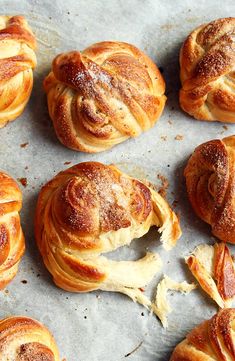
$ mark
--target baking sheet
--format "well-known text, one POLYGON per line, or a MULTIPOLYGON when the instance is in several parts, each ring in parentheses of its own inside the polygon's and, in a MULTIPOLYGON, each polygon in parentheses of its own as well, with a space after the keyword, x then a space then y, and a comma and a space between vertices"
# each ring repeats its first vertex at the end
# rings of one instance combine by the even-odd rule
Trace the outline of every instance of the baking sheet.
MULTIPOLYGON (((164 175, 170 182, 167 197, 170 203, 176 204, 176 210, 180 215, 183 234, 176 248, 168 253, 161 247, 156 229, 152 229, 149 234, 112 254, 117 259, 135 259, 144 254, 147 248, 160 254, 164 263, 163 271, 156 276, 147 290, 147 294, 152 295, 164 272, 178 281, 193 280, 181 259, 202 242, 213 243, 209 228, 194 215, 188 202, 182 173, 188 156, 198 144, 210 139, 231 135, 235 130, 235 125, 229 125, 226 130, 222 124, 201 122, 192 119, 180 110, 178 104, 178 54, 181 43, 189 32, 200 24, 220 17, 235 16, 235 0, 219 1, 212 0, 202 1, 193 1, 121 0, 117 1, 73 0, 35 1, 1 0, 1 12, 5 14, 25 14, 38 40, 38 65, 34 74, 34 87, 29 104, 21 117, 0 131, 0 167, 16 178, 26 177, 28 184, 23 190, 24 202, 21 217, 27 244, 27 251, 20 265, 18 274, 6 290, 0 293, 0 317, 16 314, 20 314, 35 317, 47 325, 56 338, 61 354, 69 361, 117 361, 122 360, 167 361, 173 348, 191 328, 216 312, 216 306, 199 289, 186 296, 170 293, 169 298, 174 310, 169 317, 169 328, 165 331, 158 320, 140 305, 134 303, 125 295, 101 292, 94 292, 86 294, 71 294, 56 287, 43 264, 35 243, 33 232, 33 217, 38 193, 41 185, 50 179, 59 171, 68 167, 64 163, 70 161, 72 165, 82 161, 95 160, 107 163, 115 163, 131 174, 158 183, 157 174, 164 175), (95 155, 74 152, 61 145, 56 137, 47 112, 46 99, 42 87, 42 80, 49 70, 51 61, 56 54, 63 51, 75 49, 82 49, 95 42, 104 40, 119 40, 133 43, 148 54, 163 70, 163 74, 167 84, 167 93, 168 99, 164 113, 155 127, 141 136, 121 144, 109 151, 95 155), (28 146, 23 149, 20 145, 28 142, 28 146), (178 135, 182 136, 181 140, 175 139, 178 135), (139 346, 135 353, 130 352, 139 346)), ((235 249, 231 247, 233 254, 235 249)))

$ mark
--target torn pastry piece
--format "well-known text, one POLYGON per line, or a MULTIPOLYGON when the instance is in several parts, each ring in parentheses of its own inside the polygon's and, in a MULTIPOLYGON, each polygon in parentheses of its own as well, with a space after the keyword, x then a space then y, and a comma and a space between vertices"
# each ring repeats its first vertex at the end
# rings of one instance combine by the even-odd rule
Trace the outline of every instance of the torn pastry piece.
POLYGON ((129 245, 134 238, 139 238, 148 232, 151 226, 158 226, 163 244, 166 249, 173 247, 181 234, 180 226, 177 217, 171 209, 166 201, 152 189, 136 179, 130 177, 114 167, 95 162, 85 162, 74 166, 60 173, 44 186, 41 191, 38 199, 35 224, 35 233, 38 245, 46 266, 52 275, 55 283, 63 289, 74 292, 86 292, 99 289, 124 293, 139 303, 147 303, 140 289, 146 286, 160 269, 161 261, 157 254, 149 253, 143 258, 136 261, 113 261, 102 255, 125 245, 129 245))
POLYGON ((157 292, 155 301, 153 305, 152 306, 153 311, 158 317, 162 323, 163 327, 167 329, 168 325, 167 315, 172 312, 172 308, 169 303, 167 299, 167 292, 171 290, 180 292, 186 294, 190 293, 192 290, 196 288, 196 286, 194 283, 190 284, 185 281, 181 282, 180 283, 173 280, 169 277, 165 275, 164 277, 159 283, 157 287, 157 292))
POLYGON ((186 260, 187 265, 203 289, 221 308, 230 307, 235 295, 235 270, 234 263, 227 246, 223 243, 216 243, 213 247, 206 244, 203 244, 195 248, 193 252, 186 260))

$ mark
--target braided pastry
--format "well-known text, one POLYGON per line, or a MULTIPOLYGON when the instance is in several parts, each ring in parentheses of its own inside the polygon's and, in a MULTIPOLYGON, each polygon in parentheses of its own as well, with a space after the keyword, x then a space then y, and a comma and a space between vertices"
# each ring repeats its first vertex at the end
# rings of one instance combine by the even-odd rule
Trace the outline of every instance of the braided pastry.
POLYGON ((21 229, 19 212, 22 206, 22 194, 16 182, 11 177, 4 173, 0 172, 0 289, 4 288, 14 277, 17 272, 19 262, 24 252, 25 246, 24 237, 21 229))
POLYGON ((141 182, 126 175, 113 166, 108 166, 94 162, 84 162, 61 172, 43 187, 39 196, 36 212, 35 232, 38 245, 46 266, 52 275, 56 284, 63 289, 74 292, 85 292, 99 289, 107 291, 114 291, 126 294, 134 300, 151 307, 140 289, 149 283, 161 266, 161 261, 157 254, 149 253, 143 258, 136 261, 116 261, 110 260, 99 254, 109 252, 125 245, 129 245, 131 241, 144 235, 154 225, 160 228, 158 232, 162 232, 162 240, 166 249, 173 247, 181 234, 180 228, 177 217, 172 211, 166 201, 155 191, 141 182))
POLYGON ((8 122, 13 120, 22 113, 27 103, 31 93, 33 82, 33 74, 32 70, 36 65, 36 57, 34 50, 36 47, 36 40, 24 17, 22 16, 0 16, 0 50, 1 54, 0 61, 0 129, 8 122))
POLYGON ((188 37, 181 48, 180 59, 182 89, 180 91, 180 104, 183 110, 197 119, 210 121, 217 120, 223 122, 235 123, 235 18, 225 18, 216 20, 208 24, 203 25, 194 30, 188 37))
POLYGON ((59 353, 54 339, 46 327, 34 319, 23 317, 10 317, 0 321, 0 357, 1 361, 60 361, 59 353))
POLYGON ((52 63, 52 70, 44 81, 44 87, 47 94, 49 113, 54 125, 57 136, 64 145, 75 150, 93 153, 103 151, 112 147, 116 144, 120 143, 131 137, 136 137, 153 126, 162 113, 166 99, 164 94, 165 84, 162 76, 158 69, 148 56, 130 44, 119 42, 100 42, 89 47, 82 52, 74 51, 58 55, 52 63))
POLYGON ((235 360, 235 338, 234 334, 235 316, 235 309, 233 308, 221 310, 209 320, 205 321, 193 329, 182 342, 177 345, 169 361, 230 361, 235 360))
POLYGON ((189 160, 184 172, 186 179, 186 183, 189 199, 197 215, 206 222, 211 225, 213 234, 220 239, 226 242, 235 243, 235 205, 234 201, 235 197, 235 136, 231 136, 220 140, 215 140, 209 141, 197 147, 189 160))

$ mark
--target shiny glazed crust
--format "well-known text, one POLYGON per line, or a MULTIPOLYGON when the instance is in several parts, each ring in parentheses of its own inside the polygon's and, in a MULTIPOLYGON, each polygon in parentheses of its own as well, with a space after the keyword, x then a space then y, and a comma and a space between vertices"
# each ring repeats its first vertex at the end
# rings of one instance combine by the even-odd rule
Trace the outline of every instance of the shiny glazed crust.
POLYGON ((162 113, 166 99, 164 94, 165 84, 161 73, 149 57, 132 45, 125 42, 101 42, 93 45, 81 52, 75 51, 58 55, 52 63, 52 70, 44 81, 44 88, 47 94, 49 113, 59 140, 66 146, 75 150, 93 153, 103 151, 131 137, 136 137, 153 126, 162 113))
POLYGON ((192 330, 182 342, 178 345, 176 347, 169 361, 229 361, 235 359, 235 338, 234 334, 235 326, 235 309, 233 308, 221 310, 209 320, 204 322, 192 330))
POLYGON ((54 339, 46 327, 37 321, 27 317, 12 317, 4 319, 0 321, 0 359, 4 361, 60 361, 59 353, 54 339))
POLYGON ((200 218, 211 225, 213 234, 220 239, 226 242, 235 243, 235 207, 234 203, 235 195, 235 136, 231 136, 220 140, 211 140, 197 147, 189 160, 184 172, 186 179, 186 183, 189 199, 195 211, 200 218))
POLYGON ((197 119, 210 121, 217 120, 223 122, 235 123, 235 18, 226 18, 216 20, 208 24, 203 25, 194 30, 188 37, 181 48, 180 57, 180 72, 182 87, 180 91, 180 104, 183 110, 197 119))
POLYGON ((126 175, 113 166, 108 166, 95 162, 85 162, 74 166, 60 173, 43 187, 40 193, 36 211, 35 232, 38 245, 46 266, 52 275, 56 284, 63 289, 75 292, 85 292, 99 289, 122 292, 130 295, 132 289, 137 289, 141 295, 140 288, 148 284, 154 275, 159 269, 160 260, 156 254, 149 253, 143 258, 137 261, 114 261, 99 254, 115 250, 121 246, 130 244, 132 239, 140 237, 146 233, 153 224, 160 227, 159 232, 162 232, 162 240, 165 248, 169 249, 174 246, 181 233, 177 217, 171 210, 166 201, 157 193, 141 182, 126 175))
POLYGON ((33 82, 33 74, 32 70, 36 65, 36 57, 34 50, 36 47, 36 40, 31 30, 28 26, 27 22, 23 16, 0 16, 0 99, 0 129, 8 122, 13 120, 19 116, 23 111, 27 103, 31 93, 33 82))
POLYGON ((0 171, 0 289, 4 288, 12 279, 17 273, 19 262, 24 252, 25 246, 25 242, 20 223, 20 219, 19 212, 22 206, 22 194, 16 182, 11 177, 0 171))

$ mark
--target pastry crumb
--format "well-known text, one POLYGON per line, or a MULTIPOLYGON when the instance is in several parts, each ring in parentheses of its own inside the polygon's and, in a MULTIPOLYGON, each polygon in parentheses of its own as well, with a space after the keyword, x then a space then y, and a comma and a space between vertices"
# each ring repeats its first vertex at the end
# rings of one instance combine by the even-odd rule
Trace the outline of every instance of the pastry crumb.
POLYGON ((27 284, 27 280, 23 279, 25 280, 21 280, 22 285, 23 284, 27 284))
POLYGON ((161 186, 158 190, 158 192, 162 197, 166 197, 168 186, 169 188, 169 183, 168 179, 164 176, 160 174, 158 174, 157 177, 161 182, 161 186))
POLYGON ((22 186, 26 187, 27 185, 27 178, 23 177, 21 178, 17 178, 17 179, 22 185, 22 186))
POLYGON ((71 161, 68 161, 64 162, 64 165, 68 165, 71 164, 71 161))
POLYGON ((20 147, 23 148, 27 147, 29 143, 28 142, 20 144, 20 147))
POLYGON ((224 125, 223 124, 223 128, 226 130, 228 130, 228 126, 224 125))
POLYGON ((173 209, 174 208, 177 207, 179 201, 178 200, 174 200, 172 204, 173 209))
POLYGON ((180 141, 184 139, 184 136, 179 134, 177 135, 176 135, 174 139, 177 140, 179 140, 180 141))
POLYGON ((159 138, 161 138, 161 140, 166 141, 167 140, 167 136, 163 135, 159 138))

